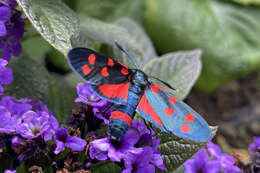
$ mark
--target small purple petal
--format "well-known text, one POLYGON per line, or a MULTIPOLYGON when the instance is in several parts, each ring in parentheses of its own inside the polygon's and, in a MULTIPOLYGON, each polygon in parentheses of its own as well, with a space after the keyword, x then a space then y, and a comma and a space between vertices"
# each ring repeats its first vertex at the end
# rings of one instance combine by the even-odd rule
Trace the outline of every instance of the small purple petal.
POLYGON ((56 130, 55 135, 56 133, 56 139, 55 139, 57 147, 55 151, 55 155, 56 154, 62 151, 63 151, 65 146, 70 148, 74 151, 83 151, 86 145, 86 141, 82 139, 75 136, 68 136, 68 132, 66 128, 65 127, 61 127, 61 128, 56 130))
POLYGON ((11 116, 10 112, 4 107, 2 106, 0 106, 0 133, 8 133, 6 134, 13 132, 15 132, 16 124, 17 124, 17 120, 11 116))
POLYGON ((1 105, 7 108, 8 111, 11 112, 12 115, 21 115, 26 112, 32 109, 32 107, 30 103, 31 103, 31 100, 29 99, 22 99, 18 100, 9 96, 6 96, 2 97, 2 98, 0 102, 0 106, 1 105))
POLYGON ((0 21, 0 37, 3 36, 5 36, 7 33, 6 29, 5 24, 4 22, 0 21))
POLYGON ((16 173, 16 170, 5 170, 4 173, 16 173))
POLYGON ((83 151, 86 145, 86 141, 78 137, 74 136, 68 136, 66 141, 65 146, 69 147, 70 148, 74 151, 83 151))
POLYGON ((56 148, 54 152, 55 154, 59 154, 60 152, 64 151, 65 147, 65 144, 64 143, 60 141, 56 141, 56 148))
POLYGON ((218 160, 214 160, 212 161, 208 161, 205 166, 205 173, 219 173, 221 169, 221 165, 219 161, 218 160))
POLYGON ((13 147, 17 147, 21 145, 24 145, 25 144, 23 140, 22 138, 21 140, 21 138, 17 136, 13 136, 11 142, 13 147))
POLYGON ((0 6, 0 20, 1 22, 5 22, 10 19, 11 13, 11 12, 10 8, 4 6, 0 6))
POLYGON ((257 136, 253 137, 254 141, 255 142, 249 145, 248 149, 251 153, 255 153, 258 148, 260 148, 260 137, 255 137, 257 136))
POLYGON ((3 95, 4 89, 0 84, 0 95, 3 95))
POLYGON ((77 86, 78 99, 77 97, 75 100, 75 102, 82 102, 86 104, 90 105, 94 107, 102 107, 106 105, 107 105, 111 104, 105 100, 102 99, 95 94, 90 88, 90 84, 86 83, 85 84, 81 83, 80 82, 77 86))
POLYGON ((208 152, 209 152, 211 157, 216 158, 216 159, 219 158, 222 153, 221 150, 221 148, 217 145, 212 142, 210 142, 207 144, 208 152))
POLYGON ((89 152, 91 159, 97 158, 95 159, 102 160, 106 160, 108 156, 106 155, 108 155, 108 151, 111 145, 110 142, 109 138, 101 138, 103 139, 98 139, 91 142, 90 145, 90 154, 89 152))

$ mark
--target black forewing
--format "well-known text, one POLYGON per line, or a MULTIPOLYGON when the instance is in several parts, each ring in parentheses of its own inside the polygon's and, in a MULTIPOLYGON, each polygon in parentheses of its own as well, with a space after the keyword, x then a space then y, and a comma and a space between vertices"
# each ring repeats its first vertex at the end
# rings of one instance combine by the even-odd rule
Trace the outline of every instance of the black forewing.
POLYGON ((131 74, 131 70, 122 64, 116 61, 115 60, 102 55, 90 49, 86 48, 82 48, 78 47, 80 48, 75 48, 71 50, 68 54, 68 57, 69 63, 73 70, 75 71, 88 82, 95 85, 104 84, 115 84, 124 83, 128 82, 129 76, 131 74), (90 55, 94 56, 92 55, 93 53, 95 57, 94 64, 89 61, 89 57, 90 55), (89 73, 84 72, 84 68, 82 67, 86 67, 89 68, 89 73))

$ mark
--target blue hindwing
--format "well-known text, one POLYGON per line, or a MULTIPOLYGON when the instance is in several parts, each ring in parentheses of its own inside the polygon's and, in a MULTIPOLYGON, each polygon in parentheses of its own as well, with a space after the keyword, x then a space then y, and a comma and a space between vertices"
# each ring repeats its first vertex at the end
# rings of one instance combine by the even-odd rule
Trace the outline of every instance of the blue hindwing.
POLYGON ((212 138, 211 133, 209 126, 205 120, 196 112, 190 107, 182 101, 176 99, 175 102, 171 101, 171 98, 176 98, 170 93, 157 87, 157 93, 151 90, 151 85, 145 90, 145 94, 149 103, 159 116, 159 117, 163 124, 165 129, 169 132, 183 139, 195 142, 207 142, 212 138))

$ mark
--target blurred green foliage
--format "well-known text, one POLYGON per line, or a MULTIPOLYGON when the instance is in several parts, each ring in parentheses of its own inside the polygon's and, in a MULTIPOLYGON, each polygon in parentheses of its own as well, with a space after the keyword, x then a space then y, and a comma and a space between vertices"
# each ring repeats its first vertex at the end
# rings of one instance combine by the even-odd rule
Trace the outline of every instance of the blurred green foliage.
POLYGON ((203 52, 202 60, 203 64, 202 72, 197 83, 197 88, 204 92, 211 92, 215 90, 230 81, 245 75, 260 68, 260 40, 258 37, 260 34, 260 21, 258 20, 260 16, 260 7, 244 6, 224 1, 208 0, 210 1, 200 0, 195 1, 183 0, 166 0, 162 1, 154 0, 146 0, 146 13, 145 18, 146 24, 146 28, 159 52, 163 53, 178 50, 183 50, 195 48, 201 48, 203 52))

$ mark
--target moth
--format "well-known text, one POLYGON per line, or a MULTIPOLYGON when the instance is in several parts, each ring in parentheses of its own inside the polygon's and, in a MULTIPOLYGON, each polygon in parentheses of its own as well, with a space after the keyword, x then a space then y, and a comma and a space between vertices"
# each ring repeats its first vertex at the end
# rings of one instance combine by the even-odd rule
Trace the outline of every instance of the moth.
MULTIPOLYGON (((131 69, 122 63, 111 58, 100 54, 91 49, 79 47, 69 51, 68 56, 68 60, 71 68, 90 84, 91 90, 103 99, 113 102, 115 105, 109 119, 108 136, 115 140, 120 140, 130 126, 136 112, 137 112, 145 119, 163 131, 173 134, 183 139, 195 142, 208 142, 211 138, 211 132, 208 124, 201 116, 185 103, 177 98, 165 88, 158 84, 152 81, 151 77, 140 70, 134 59, 123 47, 116 43, 119 49, 127 55, 135 66, 136 69, 131 69)), ((159 79, 157 79, 169 87, 173 88, 168 84, 159 79)))

